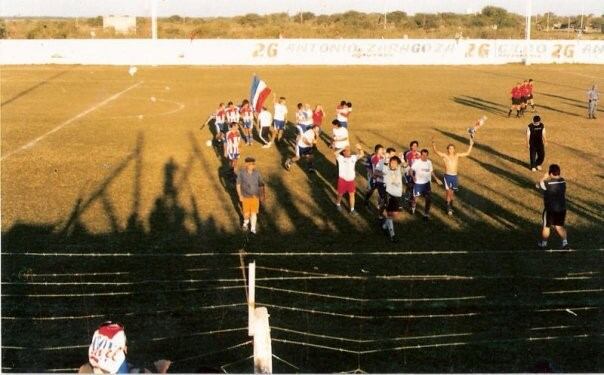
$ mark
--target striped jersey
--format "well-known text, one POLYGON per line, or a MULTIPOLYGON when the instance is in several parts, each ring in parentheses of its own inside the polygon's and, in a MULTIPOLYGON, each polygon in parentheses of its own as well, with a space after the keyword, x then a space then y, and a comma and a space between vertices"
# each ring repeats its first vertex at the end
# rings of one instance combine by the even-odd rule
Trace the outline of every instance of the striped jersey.
POLYGON ((238 156, 240 152, 239 150, 239 146, 241 138, 239 132, 236 130, 230 130, 226 135, 226 152, 228 156, 238 156))

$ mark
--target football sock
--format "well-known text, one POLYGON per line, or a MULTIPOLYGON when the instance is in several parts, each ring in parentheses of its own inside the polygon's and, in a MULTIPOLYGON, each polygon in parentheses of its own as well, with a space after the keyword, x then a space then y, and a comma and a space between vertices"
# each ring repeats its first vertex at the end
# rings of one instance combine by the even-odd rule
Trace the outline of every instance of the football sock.
POLYGON ((255 231, 256 229, 257 218, 257 214, 253 213, 252 213, 250 218, 251 224, 251 231, 255 231))
POLYGON ((386 221, 387 228, 389 232, 390 237, 392 237, 395 235, 394 231, 393 220, 389 218, 387 218, 386 221))
POLYGON ((562 245, 564 246, 568 245, 568 243, 567 239, 563 239, 562 241, 562 245))

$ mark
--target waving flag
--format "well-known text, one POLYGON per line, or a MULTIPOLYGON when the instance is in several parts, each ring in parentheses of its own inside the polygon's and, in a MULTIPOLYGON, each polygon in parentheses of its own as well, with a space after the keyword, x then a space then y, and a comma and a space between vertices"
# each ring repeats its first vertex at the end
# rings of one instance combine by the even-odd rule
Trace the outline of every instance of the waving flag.
POLYGON ((271 90, 264 81, 259 79, 255 74, 253 77, 250 93, 250 101, 253 108, 256 112, 260 112, 266 99, 270 94, 271 90))

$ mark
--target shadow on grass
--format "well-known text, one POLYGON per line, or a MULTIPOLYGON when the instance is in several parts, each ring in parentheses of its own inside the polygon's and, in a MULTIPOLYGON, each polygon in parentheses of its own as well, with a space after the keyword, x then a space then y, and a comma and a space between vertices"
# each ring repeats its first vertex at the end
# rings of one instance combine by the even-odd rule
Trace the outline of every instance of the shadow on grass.
MULTIPOLYGON (((144 139, 141 134, 132 151, 89 195, 78 198, 65 221, 43 225, 20 223, 2 231, 3 328, 3 363, 5 367, 31 371, 76 367, 86 361, 86 346, 99 322, 109 319, 124 322, 129 339, 129 359, 136 364, 163 357, 174 360, 174 372, 194 372, 203 366, 215 368, 250 356, 251 346, 213 354, 205 354, 247 341, 247 311, 239 258, 228 254, 241 247, 239 223, 226 230, 217 228, 213 215, 225 215, 236 223, 238 202, 221 201, 221 212, 202 215, 206 197, 195 195, 188 177, 195 167, 205 176, 211 176, 217 163, 202 152, 197 140, 190 134, 191 153, 182 166, 170 157, 162 164, 163 186, 147 218, 139 213, 144 139), (109 188, 128 167, 134 167, 132 203, 124 228, 113 205, 109 188), (106 233, 97 233, 87 229, 83 216, 94 206, 101 207, 110 225, 106 233), (125 257, 27 256, 26 252, 130 254, 125 257), (51 352, 44 348, 84 345, 51 352), (29 350, 6 349, 6 345, 24 347, 29 350), (181 256, 194 251, 208 256, 181 256)), ((602 259, 580 253, 538 262, 533 251, 523 251, 534 242, 538 227, 487 192, 463 188, 458 198, 472 209, 460 209, 454 219, 435 214, 429 223, 402 214, 404 222, 395 224, 401 243, 391 245, 377 230, 374 213, 363 208, 358 200, 359 217, 339 212, 334 208, 336 171, 332 156, 315 152, 315 173, 305 172, 302 185, 285 172, 264 176, 273 200, 260 217, 260 234, 246 247, 249 259, 259 259, 259 265, 314 272, 325 272, 355 275, 503 275, 505 279, 479 279, 435 282, 374 280, 362 283, 362 288, 352 279, 258 280, 258 286, 287 287, 297 292, 316 292, 376 298, 381 296, 417 298, 416 302, 374 300, 359 305, 349 300, 337 301, 264 292, 257 294, 260 302, 289 307, 315 307, 319 310, 377 316, 415 314, 420 315, 478 312, 472 319, 370 319, 362 323, 269 307, 272 321, 296 330, 303 321, 309 324, 306 331, 363 339, 369 336, 379 340, 399 335, 419 336, 478 331, 477 339, 494 340, 533 327, 523 321, 528 303, 559 307, 601 304, 601 297, 584 300, 576 296, 544 298, 540 291, 568 287, 559 280, 553 284, 527 279, 525 275, 591 271, 602 259), (425 250, 468 250, 468 257, 420 255, 402 258, 358 256, 344 258, 304 257, 262 257, 261 252, 341 251, 354 252, 425 250), (424 297, 453 295, 485 295, 485 302, 422 302, 424 297), (309 195, 313 205, 298 201, 300 195, 309 195), (452 229, 450 220, 456 221, 462 229, 452 229), (473 256, 473 250, 494 250, 473 256), (496 250, 519 250, 511 253, 496 250)), ((348 357, 338 352, 341 362, 334 362, 334 353, 274 343, 279 357, 294 361, 303 371, 325 372, 352 369, 359 364, 372 371, 461 371, 526 370, 531 356, 514 364, 479 362, 492 352, 488 346, 406 352, 406 358, 384 359, 380 353, 348 357)), ((591 248, 604 245, 600 221, 589 227, 571 229, 578 245, 591 248)), ((565 371, 602 368, 579 357, 576 361, 563 357, 565 371)), ((485 165, 491 172, 502 174, 514 184, 525 184, 523 177, 485 165)), ((225 188, 232 199, 233 187, 210 178, 203 181, 217 191, 225 188)), ((501 344, 502 355, 508 362, 523 352, 501 344)), ((433 212, 445 207, 441 190, 434 191, 433 212)), ((571 324, 560 318, 550 321, 533 318, 540 325, 571 324)), ((284 143, 277 148, 284 159, 291 155, 290 145, 284 143)), ((559 343, 553 352, 566 356, 565 345, 559 343)), ((293 338, 275 330, 275 338, 293 338)), ((354 351, 364 349, 368 345, 353 344, 354 351)), ((596 288, 598 280, 589 280, 587 285, 596 288)), ((483 146, 485 151, 497 154, 496 150, 483 146)), ((383 343, 376 348, 391 347, 383 343)))
MULTIPOLYGON (((518 159, 514 157, 503 153, 497 150, 490 146, 479 143, 475 143, 474 148, 475 148, 490 154, 493 156, 525 168, 529 168, 529 164, 518 159)), ((446 136, 451 138, 459 142, 466 143, 468 142, 468 138, 463 136, 436 128, 432 128, 435 130, 446 136)))
POLYGON ((53 80, 59 77, 64 75, 74 69, 72 68, 63 70, 51 76, 20 92, 8 99, 1 103, 0 102, 0 106, 3 107, 28 94, 42 86, 46 85, 53 80))
POLYGON ((507 117, 507 107, 501 104, 485 100, 480 98, 468 96, 457 96, 452 99, 455 103, 474 108, 497 115, 503 117, 507 117))

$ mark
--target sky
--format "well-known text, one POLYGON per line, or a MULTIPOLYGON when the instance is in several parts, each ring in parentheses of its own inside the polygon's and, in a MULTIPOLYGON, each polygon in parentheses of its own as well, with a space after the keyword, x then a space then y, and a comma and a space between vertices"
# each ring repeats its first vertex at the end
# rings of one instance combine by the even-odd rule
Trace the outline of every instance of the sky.
MULTIPOLYGON (((524 14, 526 10, 526 0, 343 0, 156 0, 158 4, 158 16, 178 15, 202 17, 232 16, 253 13, 261 14, 283 12, 294 14, 304 10, 319 14, 332 14, 353 10, 365 12, 379 12, 401 10, 409 14, 445 12, 466 13, 480 11, 484 6, 491 5, 501 7, 515 13, 524 14)), ((0 17, 23 16, 44 16, 65 17, 109 15, 124 15, 149 16, 151 0, 0 0, 0 17)), ((604 14, 604 0, 533 0, 533 14, 542 14, 549 11, 562 15, 594 14, 599 15, 604 14)))

